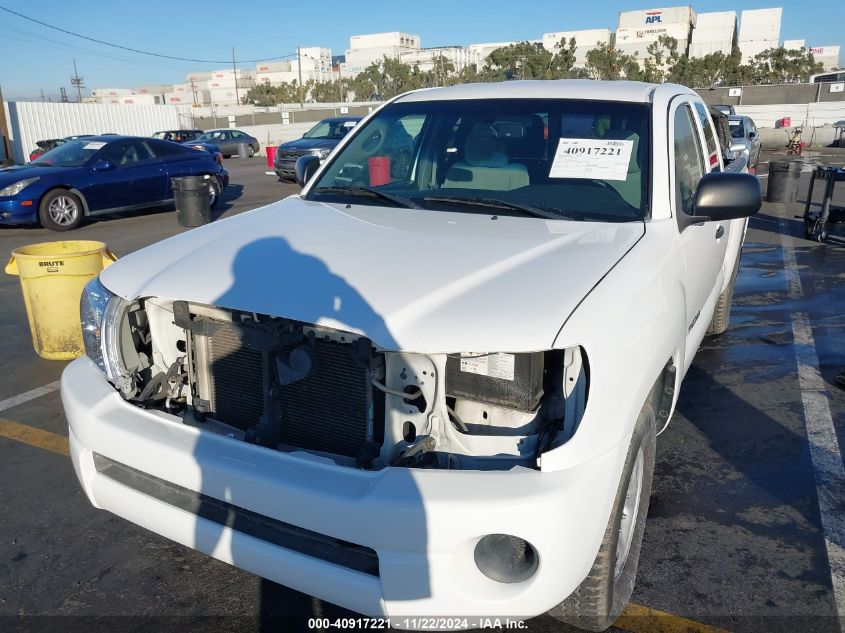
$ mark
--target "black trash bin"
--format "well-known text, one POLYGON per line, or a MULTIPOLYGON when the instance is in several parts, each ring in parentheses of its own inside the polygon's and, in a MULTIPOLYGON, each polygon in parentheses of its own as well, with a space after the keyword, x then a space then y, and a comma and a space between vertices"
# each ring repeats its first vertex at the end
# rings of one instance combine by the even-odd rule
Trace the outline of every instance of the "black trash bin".
POLYGON ((192 227, 204 225, 210 222, 210 187, 209 180, 203 176, 190 176, 174 178, 171 181, 174 196, 178 221, 181 226, 192 227))
POLYGON ((769 164, 769 170, 767 191, 766 198, 768 202, 777 202, 786 203, 795 202, 797 199, 800 177, 803 166, 802 161, 771 161, 769 164))

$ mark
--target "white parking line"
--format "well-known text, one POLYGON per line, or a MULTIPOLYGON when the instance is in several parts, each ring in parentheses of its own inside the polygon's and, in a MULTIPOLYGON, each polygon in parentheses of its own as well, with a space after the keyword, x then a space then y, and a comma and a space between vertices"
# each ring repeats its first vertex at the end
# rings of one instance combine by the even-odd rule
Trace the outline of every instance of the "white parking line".
MULTIPOLYGON (((805 422, 815 476, 819 509, 831 575, 835 603, 840 621, 840 630, 845 633, 845 518, 841 510, 845 502, 845 470, 836 433, 833 424, 825 383, 821 376, 814 338, 808 314, 796 311, 792 315, 792 329, 805 422)), ((787 223, 781 219, 781 239, 789 299, 794 302, 803 300, 803 290, 794 249, 789 241, 787 223)))
POLYGON ((48 384, 0 401, 0 412, 53 392, 60 388, 60 381, 56 381, 48 384))

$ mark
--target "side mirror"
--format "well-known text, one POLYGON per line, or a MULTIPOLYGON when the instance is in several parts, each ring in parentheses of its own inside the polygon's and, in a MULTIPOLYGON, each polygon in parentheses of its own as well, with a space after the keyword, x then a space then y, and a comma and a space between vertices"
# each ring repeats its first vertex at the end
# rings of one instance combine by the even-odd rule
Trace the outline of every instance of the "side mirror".
POLYGON ((693 221, 715 221, 728 220, 748 217, 757 213, 762 206, 762 196, 759 181, 757 177, 747 173, 721 172, 714 172, 706 175, 702 178, 697 187, 694 201, 694 216, 693 221))
POLYGON ((316 172, 320 165, 320 158, 315 155, 303 155, 298 158, 295 165, 295 178, 298 184, 303 188, 316 172))
POLYGON ((111 170, 115 168, 115 165, 111 161, 103 159, 99 159, 92 165, 92 169, 96 172, 103 172, 111 170))
POLYGON ((748 139, 751 140, 755 139, 757 137, 757 133, 753 131, 752 131, 748 133, 748 139))

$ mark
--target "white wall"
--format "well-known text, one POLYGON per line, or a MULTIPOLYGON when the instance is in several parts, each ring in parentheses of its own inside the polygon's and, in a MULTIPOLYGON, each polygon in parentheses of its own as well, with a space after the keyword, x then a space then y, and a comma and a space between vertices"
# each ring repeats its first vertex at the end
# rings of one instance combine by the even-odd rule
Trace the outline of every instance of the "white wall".
POLYGON ((19 162, 26 162, 30 151, 36 147, 35 141, 81 134, 94 134, 111 133, 131 135, 148 136, 157 131, 190 126, 189 108, 177 106, 153 105, 136 105, 132 106, 96 104, 26 102, 7 102, 7 112, 14 159, 19 162))
POLYGON ((805 124, 813 127, 832 124, 838 121, 845 120, 845 101, 841 102, 825 102, 805 104, 744 105, 735 107, 737 114, 743 114, 751 117, 759 128, 775 128, 775 122, 782 118, 787 117, 791 118, 792 126, 805 124))

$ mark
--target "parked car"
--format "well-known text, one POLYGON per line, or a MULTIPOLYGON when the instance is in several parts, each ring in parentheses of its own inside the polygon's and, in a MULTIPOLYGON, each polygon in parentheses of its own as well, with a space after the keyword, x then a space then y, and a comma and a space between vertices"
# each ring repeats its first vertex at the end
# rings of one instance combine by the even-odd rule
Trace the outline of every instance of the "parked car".
POLYGON ((304 155, 315 155, 324 160, 331 151, 363 117, 357 116, 326 117, 309 130, 299 139, 282 143, 278 146, 274 163, 275 172, 281 180, 295 180, 295 165, 298 158, 304 155))
POLYGON ((34 160, 48 151, 68 141, 83 138, 89 138, 95 135, 76 135, 55 139, 49 139, 36 142, 37 148, 32 151, 29 156, 30 162, 34 160))
POLYGON ((181 143, 188 141, 193 141, 203 134, 203 131, 199 130, 183 129, 185 130, 172 130, 156 132, 151 136, 153 138, 181 143))
POLYGON ((735 115, 735 108, 733 105, 725 104, 717 104, 710 106, 728 115, 735 115))
POLYGON ((742 115, 733 115, 728 117, 729 126, 732 138, 732 148, 736 153, 737 149, 736 145, 741 145, 742 149, 737 151, 744 151, 748 153, 748 163, 749 169, 756 169, 759 159, 762 142, 755 124, 750 117, 742 115))
POLYGON ((233 155, 238 154, 241 144, 248 144, 248 156, 251 157, 260 151, 260 145, 257 139, 241 131, 233 129, 208 130, 194 140, 199 143, 209 143, 217 146, 224 157, 228 158, 233 155))
POLYGON ((216 204, 222 191, 228 184, 228 174, 210 154, 174 143, 155 139, 108 135, 68 141, 45 153, 27 166, 0 169, 0 224, 30 224, 39 222, 47 229, 63 231, 79 227, 85 216, 157 206, 173 201, 170 178, 191 175, 207 175, 211 183, 211 205, 216 204))
POLYGON ((85 288, 81 307, 87 355, 67 365, 60 389, 69 426, 70 451, 79 481, 92 503, 169 538, 267 578, 363 614, 389 618, 389 627, 425 628, 431 616, 454 616, 447 628, 479 626, 468 615, 523 618, 543 613, 598 631, 611 625, 632 595, 650 497, 657 434, 670 420, 682 382, 704 337, 726 331, 747 218, 762 205, 758 179, 725 167, 706 106, 696 93, 679 85, 571 80, 474 84, 409 92, 386 104, 349 134, 323 164, 312 154, 296 162, 302 194, 161 242, 112 264, 85 288), (408 135, 411 161, 400 173, 390 169, 408 147, 388 139, 408 135))
POLYGON ((195 141, 185 141, 184 145, 193 149, 210 153, 214 158, 216 162, 222 166, 223 162, 223 156, 220 150, 216 145, 209 143, 202 143, 195 141))

